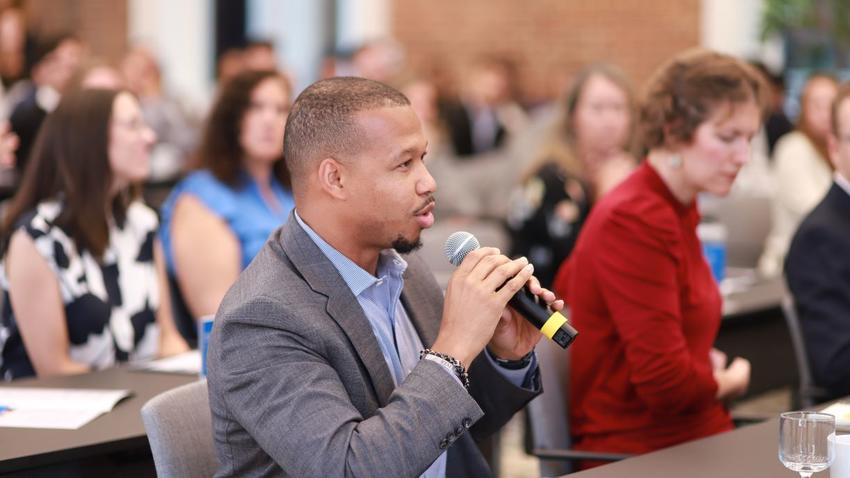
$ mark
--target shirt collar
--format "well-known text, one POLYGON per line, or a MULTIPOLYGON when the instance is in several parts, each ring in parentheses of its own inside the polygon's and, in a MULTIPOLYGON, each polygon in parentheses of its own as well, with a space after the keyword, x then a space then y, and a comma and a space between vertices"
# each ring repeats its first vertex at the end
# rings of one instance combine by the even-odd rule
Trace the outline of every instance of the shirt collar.
MULTIPOLYGON (((334 266, 348 286, 355 297, 359 296, 362 292, 372 286, 379 278, 366 271, 329 244, 302 220, 295 209, 294 214, 297 221, 300 226, 334 266)), ((381 251, 379 258, 377 272, 379 277, 390 276, 399 280, 407 267, 407 262, 392 248, 381 251)))

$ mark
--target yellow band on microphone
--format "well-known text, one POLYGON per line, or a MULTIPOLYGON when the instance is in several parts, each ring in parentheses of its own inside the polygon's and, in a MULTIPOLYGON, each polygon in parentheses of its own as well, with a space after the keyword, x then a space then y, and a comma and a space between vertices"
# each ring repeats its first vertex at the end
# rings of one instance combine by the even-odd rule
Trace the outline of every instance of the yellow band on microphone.
POLYGON ((552 339, 554 335, 560 328, 563 324, 567 322, 567 318, 557 311, 553 313, 540 330, 544 335, 550 339, 552 339))

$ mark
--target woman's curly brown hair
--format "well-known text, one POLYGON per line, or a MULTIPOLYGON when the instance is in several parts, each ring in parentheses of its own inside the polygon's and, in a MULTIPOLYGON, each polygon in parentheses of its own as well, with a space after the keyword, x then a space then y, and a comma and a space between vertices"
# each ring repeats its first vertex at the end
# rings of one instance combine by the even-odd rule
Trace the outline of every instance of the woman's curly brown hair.
POLYGON ((642 145, 646 151, 675 144, 690 143, 698 126, 708 119, 718 106, 729 103, 734 104, 754 101, 764 113, 767 103, 767 85, 762 75, 749 65, 728 55, 704 50, 693 50, 677 56, 660 68, 651 79, 642 103, 640 114, 642 145))

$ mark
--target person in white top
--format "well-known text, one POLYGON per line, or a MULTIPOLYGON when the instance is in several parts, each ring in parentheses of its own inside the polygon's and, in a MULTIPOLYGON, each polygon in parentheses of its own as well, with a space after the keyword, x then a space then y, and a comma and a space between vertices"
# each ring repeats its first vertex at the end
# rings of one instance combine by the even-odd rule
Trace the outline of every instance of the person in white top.
POLYGON ((781 274, 783 262, 791 239, 800 222, 824 196, 832 183, 832 167, 828 160, 827 140, 830 130, 831 113, 830 109, 837 92, 837 82, 833 77, 823 74, 815 74, 808 79, 804 87, 801 99, 802 109, 797 129, 781 138, 777 144, 774 155, 775 193, 772 216, 772 229, 766 240, 764 251, 757 266, 762 275, 772 277, 781 274))

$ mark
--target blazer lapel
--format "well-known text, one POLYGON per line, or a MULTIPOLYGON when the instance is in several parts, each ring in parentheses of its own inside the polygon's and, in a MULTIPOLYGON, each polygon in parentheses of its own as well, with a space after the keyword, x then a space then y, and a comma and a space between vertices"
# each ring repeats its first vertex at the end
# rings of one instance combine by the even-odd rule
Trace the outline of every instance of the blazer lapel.
POLYGON ((314 291, 327 297, 327 313, 340 327, 350 340, 357 354, 368 372, 376 395, 381 406, 386 404, 395 386, 391 375, 376 338, 362 308, 337 270, 308 235, 300 226, 292 213, 282 229, 281 238, 281 246, 289 259, 305 280, 314 291))

